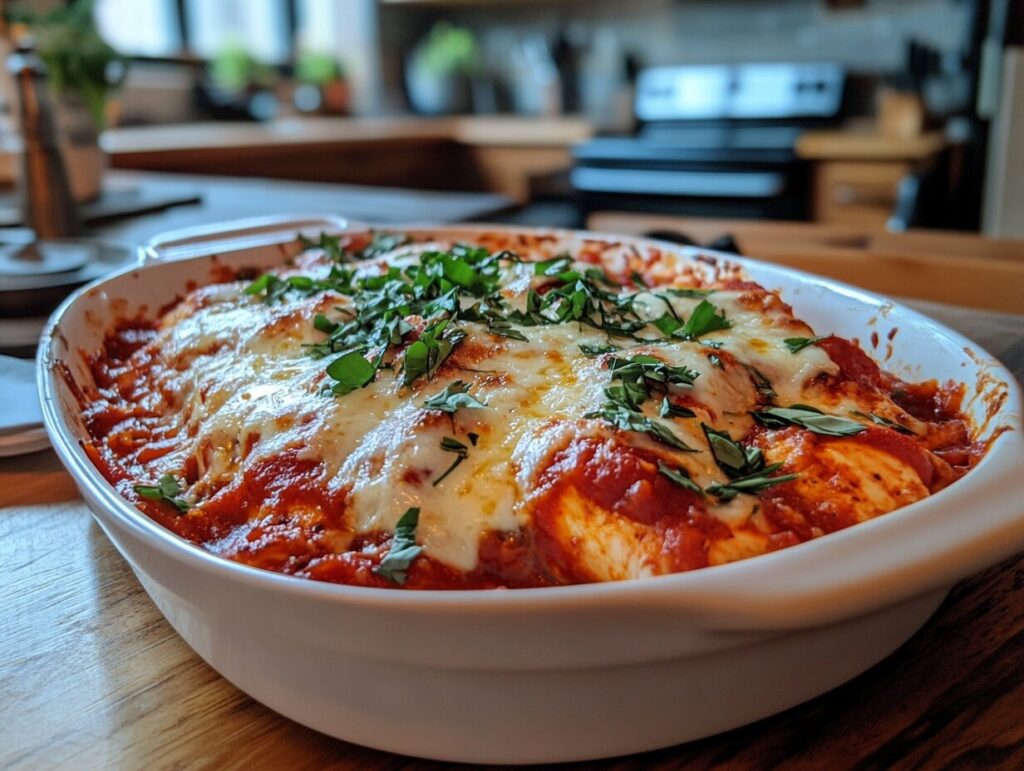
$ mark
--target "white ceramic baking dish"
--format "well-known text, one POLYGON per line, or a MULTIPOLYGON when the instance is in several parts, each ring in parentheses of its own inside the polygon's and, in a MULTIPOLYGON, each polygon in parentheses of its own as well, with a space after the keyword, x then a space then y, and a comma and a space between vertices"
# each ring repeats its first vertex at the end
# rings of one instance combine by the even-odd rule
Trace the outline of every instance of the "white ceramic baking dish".
MULTIPOLYGON (((239 688, 280 713, 328 734, 384 750, 446 760, 520 763, 590 759, 663 747, 736 727, 800 703, 857 675, 899 646, 932 614, 954 582, 1024 548, 1024 506, 1020 480, 1024 465, 1019 387, 1001 365, 958 334, 908 309, 857 289, 790 270, 732 257, 757 281, 775 288, 816 328, 867 341, 874 330, 883 342, 895 328, 888 368, 910 379, 951 378, 968 384, 967 410, 993 445, 983 461, 962 480, 932 497, 869 522, 777 553, 684 574, 617 583, 512 591, 403 592, 325 584, 253 569, 212 555, 165 530, 124 501, 89 462, 79 444, 86 435, 60 365, 79 383, 90 379, 83 360, 117 318, 154 313, 192 285, 209 282, 219 266, 274 266, 297 251, 296 228, 319 229, 322 220, 281 218, 172 234, 143 250, 152 263, 113 275, 74 294, 55 312, 41 343, 38 366, 44 415, 51 441, 98 521, 174 628, 208 663, 239 688)), ((419 230, 468 237, 485 228, 443 228, 419 230)), ((332 229, 359 229, 358 225, 327 221, 332 229)), ((659 244, 689 255, 694 250, 659 244)))

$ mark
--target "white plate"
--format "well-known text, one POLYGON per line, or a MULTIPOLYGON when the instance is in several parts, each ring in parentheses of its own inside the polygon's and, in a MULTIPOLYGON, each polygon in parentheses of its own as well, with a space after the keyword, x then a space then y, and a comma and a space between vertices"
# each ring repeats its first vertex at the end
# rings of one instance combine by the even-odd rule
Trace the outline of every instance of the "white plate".
POLYGON ((40 426, 34 429, 20 433, 0 436, 0 457, 9 457, 33 453, 46 449, 51 445, 44 426, 40 426))
MULTIPOLYGON (((75 479, 98 522, 129 562, 166 618, 201 656, 236 686, 286 716, 334 736, 381 749, 445 760, 520 763, 589 759, 652 749, 726 730, 780 711, 836 686, 880 660, 913 633, 935 609, 953 583, 1024 548, 1020 474, 1024 464, 1020 392, 1010 373, 965 338, 915 312, 855 288, 790 270, 737 258, 754 280, 780 289, 799 315, 818 329, 863 339, 897 329, 887 368, 908 379, 953 378, 969 387, 965 408, 992 441, 991 451, 965 478, 923 501, 820 539, 756 558, 687 573, 613 583, 508 591, 396 591, 320 583, 264 571, 221 559, 163 529, 119 496, 87 459, 78 441, 87 435, 58 363, 78 382, 90 378, 79 352, 97 349, 116 306, 121 314, 154 313, 193 283, 208 283, 218 267, 273 266, 297 251, 293 224, 279 221, 254 229, 225 226, 225 233, 176 234, 168 251, 152 243, 148 257, 191 256, 120 273, 75 294, 53 315, 39 353, 44 420, 57 452, 75 479)), ((428 228, 421 233, 470 238, 481 228, 428 228)), ((658 247, 688 256, 708 252, 659 243, 658 247)), ((559 230, 568 247, 583 235, 559 230)), ((641 239, 614 238, 641 246, 641 239)))

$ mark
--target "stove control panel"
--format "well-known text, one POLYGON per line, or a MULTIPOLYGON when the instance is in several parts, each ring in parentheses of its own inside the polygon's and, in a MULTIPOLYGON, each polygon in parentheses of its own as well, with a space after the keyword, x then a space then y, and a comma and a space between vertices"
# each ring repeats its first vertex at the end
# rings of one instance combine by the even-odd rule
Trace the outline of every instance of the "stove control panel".
POLYGON ((833 63, 760 63, 735 65, 693 65, 651 68, 640 72, 637 83, 635 110, 638 119, 643 122, 662 121, 827 118, 836 116, 841 108, 845 71, 841 66, 833 63))

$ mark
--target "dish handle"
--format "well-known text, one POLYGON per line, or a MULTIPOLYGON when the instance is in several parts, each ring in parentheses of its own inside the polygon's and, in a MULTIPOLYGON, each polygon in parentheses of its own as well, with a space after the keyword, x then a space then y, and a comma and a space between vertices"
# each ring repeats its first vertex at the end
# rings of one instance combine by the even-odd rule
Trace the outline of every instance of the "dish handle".
POLYGON ((366 230, 368 225, 335 215, 289 215, 285 214, 250 218, 178 229, 161 233, 138 248, 138 261, 141 265, 277 244, 294 241, 298 234, 315 236, 322 232, 335 233, 366 230))

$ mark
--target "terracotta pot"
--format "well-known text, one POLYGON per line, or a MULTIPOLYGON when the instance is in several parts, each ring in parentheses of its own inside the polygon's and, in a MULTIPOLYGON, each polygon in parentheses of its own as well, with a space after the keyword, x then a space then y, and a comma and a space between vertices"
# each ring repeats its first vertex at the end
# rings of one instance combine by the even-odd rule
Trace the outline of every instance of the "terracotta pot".
POLYGON ((338 79, 321 86, 321 111, 327 114, 338 115, 348 114, 350 108, 351 92, 350 86, 346 80, 338 79))

